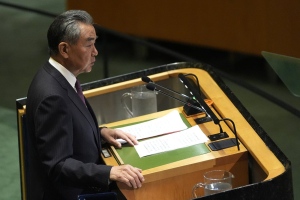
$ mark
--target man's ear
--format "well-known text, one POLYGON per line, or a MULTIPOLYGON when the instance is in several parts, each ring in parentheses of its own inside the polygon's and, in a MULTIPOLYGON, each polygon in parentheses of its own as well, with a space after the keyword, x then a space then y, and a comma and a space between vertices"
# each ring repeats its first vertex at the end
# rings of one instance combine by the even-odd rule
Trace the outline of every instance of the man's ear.
POLYGON ((59 52, 64 58, 68 58, 69 57, 68 52, 69 54, 69 48, 70 48, 69 44, 65 42, 61 42, 60 44, 59 42, 58 48, 59 52))

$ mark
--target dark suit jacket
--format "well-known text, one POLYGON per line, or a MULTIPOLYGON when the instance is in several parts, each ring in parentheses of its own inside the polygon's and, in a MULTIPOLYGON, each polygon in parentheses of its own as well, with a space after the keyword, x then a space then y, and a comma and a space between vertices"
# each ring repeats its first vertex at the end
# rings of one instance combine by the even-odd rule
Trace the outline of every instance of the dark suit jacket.
POLYGON ((85 190, 89 190, 93 188, 104 189, 108 188, 108 180, 111 167, 101 164, 101 160, 100 156, 101 148, 100 136, 96 118, 88 102, 86 102, 87 107, 83 104, 76 92, 59 71, 54 68, 48 61, 38 72, 35 76, 28 91, 26 107, 27 123, 29 138, 29 167, 30 165, 29 179, 31 187, 28 190, 29 200, 54 199, 60 199, 73 200, 77 199, 77 195, 82 193, 85 190))

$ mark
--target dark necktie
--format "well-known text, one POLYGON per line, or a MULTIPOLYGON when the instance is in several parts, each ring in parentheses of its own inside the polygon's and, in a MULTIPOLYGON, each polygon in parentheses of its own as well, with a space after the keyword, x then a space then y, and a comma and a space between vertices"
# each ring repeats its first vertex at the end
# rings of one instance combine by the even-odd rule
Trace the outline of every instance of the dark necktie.
POLYGON ((80 83, 79 80, 76 80, 75 87, 77 91, 77 93, 84 104, 85 104, 85 101, 81 86, 80 87, 80 83))

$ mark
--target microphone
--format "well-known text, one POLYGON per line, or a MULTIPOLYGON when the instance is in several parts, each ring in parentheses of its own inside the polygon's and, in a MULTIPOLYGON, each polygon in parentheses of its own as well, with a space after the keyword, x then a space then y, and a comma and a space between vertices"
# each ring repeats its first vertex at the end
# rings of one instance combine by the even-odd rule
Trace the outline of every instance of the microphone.
POLYGON ((150 77, 144 76, 140 79, 144 82, 147 83, 152 82, 153 84, 153 81, 149 78, 150 77))
POLYGON ((157 84, 152 81, 149 77, 145 76, 144 76, 141 78, 143 82, 148 83, 152 83, 155 87, 159 87, 168 91, 174 93, 190 100, 192 99, 192 98, 186 95, 173 90, 157 84))
MULTIPOLYGON (((203 110, 199 111, 199 109, 195 109, 192 107, 187 105, 194 105, 194 106, 199 108, 200 104, 194 99, 193 98, 186 95, 173 90, 157 84, 152 81, 149 77, 145 76, 144 76, 141 78, 143 82, 149 83, 153 84, 154 87, 158 87, 163 89, 167 91, 185 98, 188 99, 187 102, 183 102, 185 103, 185 106, 183 108, 184 111, 187 116, 197 114, 203 112, 203 110)), ((182 102, 184 101, 179 100, 182 102)))
POLYGON ((178 101, 182 103, 183 103, 183 104, 198 110, 198 112, 203 112, 203 110, 199 107, 192 104, 188 102, 186 102, 182 100, 172 96, 167 93, 166 93, 161 90, 157 89, 154 83, 152 82, 150 82, 146 84, 146 88, 152 91, 154 91, 158 92, 162 94, 178 101))
POLYGON ((199 93, 192 85, 182 73, 181 73, 177 75, 179 76, 178 77, 185 86, 190 90, 191 94, 195 96, 196 99, 200 104, 202 108, 206 113, 211 120, 216 124, 219 124, 220 121, 207 105, 203 99, 200 95, 199 93))
POLYGON ((232 138, 216 142, 210 143, 209 146, 210 146, 212 150, 219 150, 225 148, 231 147, 235 145, 237 146, 238 150, 240 150, 239 145, 237 134, 234 122, 230 119, 228 118, 224 118, 219 120, 209 107, 207 105, 203 99, 202 98, 199 92, 195 89, 187 78, 181 73, 177 75, 179 76, 178 77, 181 81, 191 92, 199 102, 201 106, 204 111, 208 116, 210 118, 214 121, 215 124, 219 125, 221 134, 223 132, 222 128, 220 124, 221 121, 229 121, 232 123, 233 127, 233 132, 235 136, 235 139, 232 139, 232 138))

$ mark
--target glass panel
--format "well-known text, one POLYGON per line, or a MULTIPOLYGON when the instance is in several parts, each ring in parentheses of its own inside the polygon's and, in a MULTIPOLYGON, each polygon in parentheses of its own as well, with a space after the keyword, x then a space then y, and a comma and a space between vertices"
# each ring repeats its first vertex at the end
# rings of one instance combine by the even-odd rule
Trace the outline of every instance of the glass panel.
POLYGON ((293 95, 300 97, 300 59, 292 57, 277 54, 263 51, 262 54, 269 64, 274 70, 283 82, 293 95))

